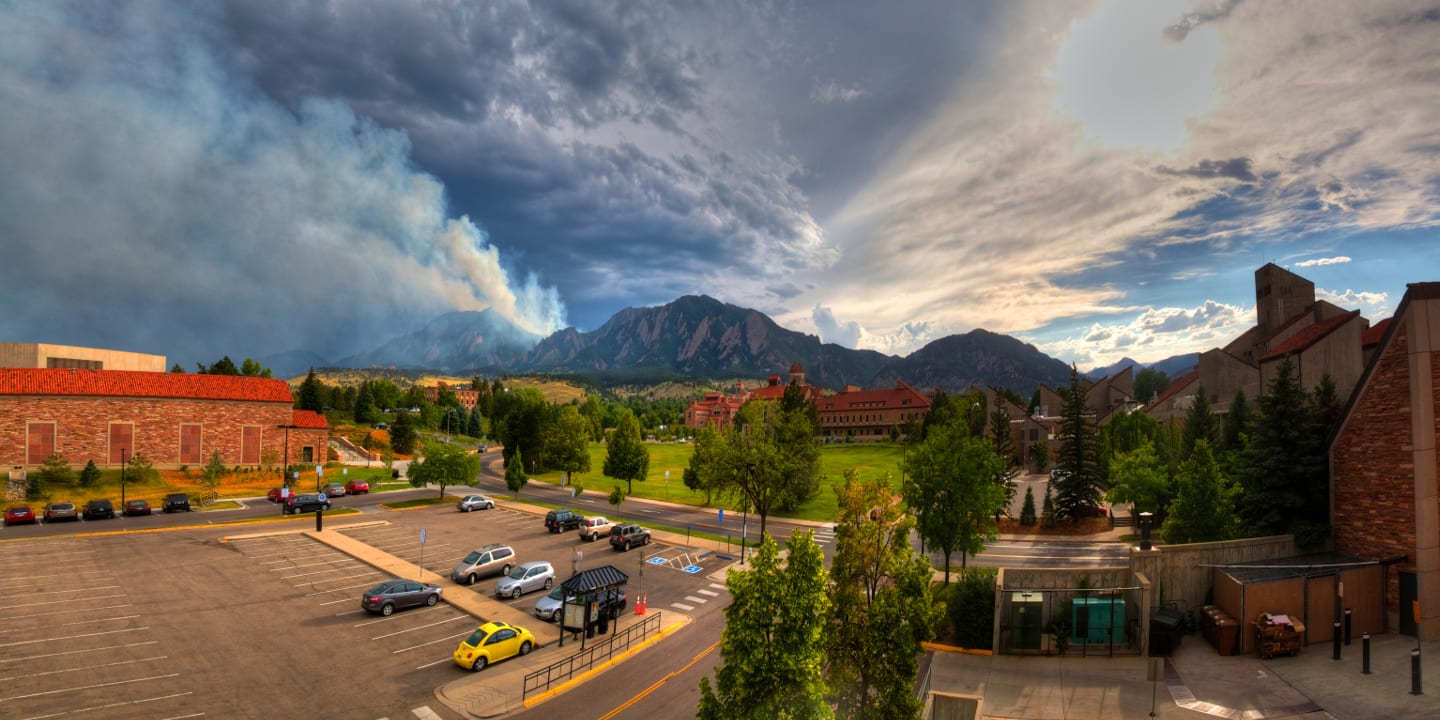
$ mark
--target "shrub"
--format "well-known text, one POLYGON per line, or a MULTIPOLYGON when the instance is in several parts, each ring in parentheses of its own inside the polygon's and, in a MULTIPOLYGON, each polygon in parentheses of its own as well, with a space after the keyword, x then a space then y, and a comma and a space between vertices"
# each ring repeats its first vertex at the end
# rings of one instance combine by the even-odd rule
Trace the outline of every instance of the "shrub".
POLYGON ((1036 509, 1033 492, 1033 488, 1027 487, 1026 493, 1019 521, 1022 526, 1034 526, 1037 521, 1036 509))
POLYGON ((82 488, 91 488, 97 483, 102 473, 95 464, 93 460, 89 460, 85 467, 80 473, 78 478, 79 484, 82 488))
POLYGON ((995 621, 994 604, 997 569, 984 567, 969 567, 960 571, 946 600, 946 613, 950 620, 952 631, 951 636, 954 643, 969 649, 992 649, 993 630, 995 621))

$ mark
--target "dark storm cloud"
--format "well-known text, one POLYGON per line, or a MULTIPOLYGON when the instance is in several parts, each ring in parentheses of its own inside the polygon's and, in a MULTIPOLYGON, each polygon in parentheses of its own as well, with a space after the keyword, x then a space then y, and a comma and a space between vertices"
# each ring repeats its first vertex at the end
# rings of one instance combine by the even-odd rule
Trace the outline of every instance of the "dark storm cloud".
POLYGON ((1195 11, 1187 14, 1174 24, 1164 28, 1163 35, 1166 39, 1175 42, 1183 42, 1193 30, 1202 25, 1224 19, 1229 16, 1242 0, 1212 0, 1198 5, 1195 11))
POLYGON ((1159 170, 1164 173, 1172 175, 1202 178, 1227 178, 1247 182, 1256 182, 1260 179, 1252 170, 1252 162, 1249 158, 1239 157, 1226 160, 1202 160, 1188 168, 1178 169, 1173 169, 1161 166, 1159 170))

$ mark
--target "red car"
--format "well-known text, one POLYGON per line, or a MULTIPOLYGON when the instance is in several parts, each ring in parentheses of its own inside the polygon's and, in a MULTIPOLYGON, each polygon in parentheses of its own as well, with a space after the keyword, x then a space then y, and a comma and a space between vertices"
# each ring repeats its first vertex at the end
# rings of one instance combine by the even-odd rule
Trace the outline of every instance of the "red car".
POLYGON ((122 512, 124 516, 133 516, 152 515, 152 508, 146 500, 130 500, 125 505, 122 512))
POLYGON ((368 481, 358 479, 349 481, 345 485, 345 494, 350 495, 368 493, 370 489, 368 481))
POLYGON ((281 502, 282 498, 282 488, 277 487, 269 490, 267 494, 267 499, 271 502, 281 502))
POLYGON ((26 505, 17 505, 9 507, 6 511, 3 522, 5 526, 20 524, 37 524, 37 519, 33 509, 26 505))

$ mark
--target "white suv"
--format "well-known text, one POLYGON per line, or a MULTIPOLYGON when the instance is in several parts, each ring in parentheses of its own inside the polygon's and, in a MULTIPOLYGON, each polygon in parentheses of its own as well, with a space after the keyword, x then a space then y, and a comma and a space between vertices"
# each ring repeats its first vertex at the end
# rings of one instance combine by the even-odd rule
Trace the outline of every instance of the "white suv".
POLYGON ((579 527, 578 531, 582 539, 592 542, 603 536, 608 537, 610 530, 614 524, 605 517, 596 516, 584 517, 579 527))

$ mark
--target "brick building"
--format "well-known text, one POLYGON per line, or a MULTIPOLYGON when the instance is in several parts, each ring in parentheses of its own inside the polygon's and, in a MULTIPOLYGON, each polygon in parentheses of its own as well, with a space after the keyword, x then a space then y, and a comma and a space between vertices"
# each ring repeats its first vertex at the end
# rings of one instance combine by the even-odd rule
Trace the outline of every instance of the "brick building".
POLYGON ((424 396, 427 401, 433 404, 438 403, 440 390, 447 390, 455 394, 458 402, 468 411, 472 410, 478 401, 479 391, 467 386, 452 386, 443 381, 438 381, 436 386, 427 386, 423 388, 424 396))
POLYGON ((7 467, 35 467, 57 452, 76 468, 92 460, 100 467, 116 467, 139 454, 159 469, 203 465, 217 449, 227 465, 257 465, 283 462, 294 463, 324 462, 330 430, 323 415, 295 409, 290 386, 283 380, 256 377, 69 368, 0 368, 0 463, 7 467))
POLYGON ((898 382, 894 388, 863 390, 850 385, 839 393, 821 398, 816 403, 820 421, 822 439, 826 441, 838 440, 868 442, 888 440, 893 430, 902 431, 910 423, 922 423, 928 414, 931 404, 929 399, 903 382, 898 382))
POLYGON ((1440 495, 1437 491, 1437 437, 1440 433, 1440 283, 1411 284, 1373 350, 1366 351, 1373 358, 1359 379, 1330 449, 1331 475, 1331 510, 1335 551, 1379 563, 1385 568, 1385 602, 1389 629, 1431 640, 1440 639, 1440 495))

